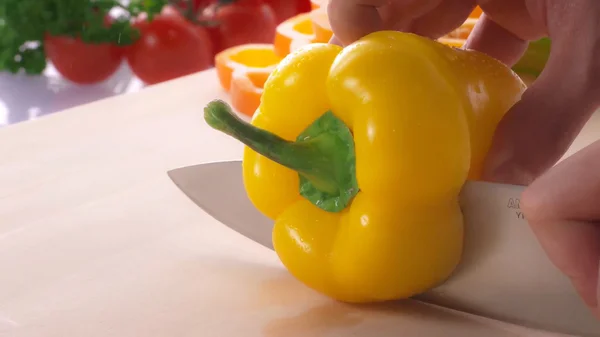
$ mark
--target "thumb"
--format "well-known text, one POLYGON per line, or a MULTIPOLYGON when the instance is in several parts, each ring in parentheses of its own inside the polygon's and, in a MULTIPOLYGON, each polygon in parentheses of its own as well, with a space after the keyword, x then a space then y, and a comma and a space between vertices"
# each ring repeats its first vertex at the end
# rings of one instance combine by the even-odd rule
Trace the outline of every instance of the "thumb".
POLYGON ((597 11, 582 9, 576 12, 563 12, 564 25, 558 29, 551 30, 552 45, 550 55, 545 68, 539 77, 526 91, 519 102, 507 113, 497 128, 489 154, 485 164, 484 179, 507 183, 528 184, 558 161, 568 149, 593 112, 598 108, 600 85, 600 60, 597 56, 600 45, 600 38, 595 25, 595 16, 600 15, 597 11), (579 36, 575 40, 572 36, 579 36))
POLYGON ((588 305, 600 319, 599 303, 600 281, 600 211, 598 204, 600 192, 600 140, 559 163, 537 179, 526 189, 521 198, 521 205, 529 224, 549 258, 563 273, 571 279, 573 285, 588 305))

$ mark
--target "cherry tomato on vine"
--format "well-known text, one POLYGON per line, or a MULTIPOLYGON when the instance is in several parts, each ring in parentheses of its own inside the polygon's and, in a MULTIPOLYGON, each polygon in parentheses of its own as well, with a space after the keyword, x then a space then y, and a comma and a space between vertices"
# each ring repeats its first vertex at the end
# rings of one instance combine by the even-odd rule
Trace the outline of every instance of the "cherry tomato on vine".
POLYGON ((274 42, 275 32, 278 22, 274 10, 266 3, 261 0, 238 0, 233 3, 221 6, 213 4, 205 9, 198 18, 200 20, 209 20, 217 22, 217 26, 206 26, 211 35, 213 43, 215 47, 214 52, 217 53, 227 48, 243 44, 252 43, 270 43, 274 42))
POLYGON ((105 80, 115 73, 122 63, 124 55, 124 51, 121 47, 108 43, 98 44, 86 43, 78 38, 63 36, 54 36, 47 34, 44 39, 44 47, 46 56, 56 69, 65 79, 78 84, 94 84, 105 80))
POLYGON ((144 19, 134 21, 134 26, 140 30, 142 37, 127 49, 126 58, 133 73, 147 84, 155 84, 211 68, 213 61, 212 45, 209 34, 203 28, 182 20, 180 16, 165 14, 156 15, 151 21, 144 19))

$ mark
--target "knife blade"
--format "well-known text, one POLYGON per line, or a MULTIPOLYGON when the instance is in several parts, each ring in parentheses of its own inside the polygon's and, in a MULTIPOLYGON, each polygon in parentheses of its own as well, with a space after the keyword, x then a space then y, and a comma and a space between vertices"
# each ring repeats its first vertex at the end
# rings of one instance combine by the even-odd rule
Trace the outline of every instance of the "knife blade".
MULTIPOLYGON (((455 273, 441 285, 414 298, 421 301, 531 328, 582 336, 600 336, 600 321, 594 317, 576 293, 568 279, 551 264, 529 227, 520 207, 520 196, 523 186, 467 181, 460 195, 460 202, 465 224, 465 240, 463 258, 455 273)), ((247 197, 243 183, 241 160, 200 164, 176 169, 168 172, 170 178, 184 194, 209 215, 226 226, 246 237, 273 250, 271 239, 273 221, 260 213, 247 197)))

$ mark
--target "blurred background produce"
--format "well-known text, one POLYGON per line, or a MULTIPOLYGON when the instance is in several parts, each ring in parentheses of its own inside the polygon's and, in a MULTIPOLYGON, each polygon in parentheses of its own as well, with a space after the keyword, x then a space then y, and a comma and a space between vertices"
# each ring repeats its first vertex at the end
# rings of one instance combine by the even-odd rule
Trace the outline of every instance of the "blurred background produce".
POLYGON ((0 71, 33 75, 40 75, 50 62, 63 77, 77 84, 94 84, 105 80, 115 73, 123 61, 127 62, 134 74, 147 84, 154 84, 207 69, 213 66, 215 54, 227 48, 246 43, 268 43, 273 41, 277 25, 288 18, 310 10, 310 0, 136 0, 130 1, 108 0, 1 0, 0 5, 0 71))
MULTIPOLYGON (((76 87, 87 88, 111 81, 124 67, 145 85, 152 85, 215 67, 222 87, 230 96, 234 108, 248 116, 252 116, 259 102, 265 80, 280 60, 297 48, 310 43, 327 42, 332 35, 326 11, 326 0, 41 0, 0 0, 0 72, 14 76, 36 77, 47 73, 50 68, 76 87)), ((533 81, 544 67, 551 43, 545 39, 532 43, 526 55, 513 69, 533 81)), ((462 26, 438 41, 461 48, 481 14, 481 10, 476 8, 462 26)), ((0 95, 0 126, 2 115, 2 101, 9 99, 0 95)))
MULTIPOLYGON (((281 59, 301 46, 311 43, 328 42, 333 34, 328 19, 326 9, 327 0, 311 0, 311 10, 307 12, 302 12, 290 17, 277 25, 274 38, 272 44, 264 44, 260 46, 253 44, 240 44, 216 54, 216 64, 217 72, 222 88, 229 94, 232 105, 237 111, 252 117, 260 102, 263 86, 267 77, 281 59)), ((538 76, 544 67, 549 54, 550 44, 549 39, 542 39, 531 43, 526 53, 522 58, 513 68, 527 83, 531 83, 538 76)), ((453 47, 459 48, 463 46, 482 13, 481 8, 477 7, 460 27, 437 41, 453 47)))

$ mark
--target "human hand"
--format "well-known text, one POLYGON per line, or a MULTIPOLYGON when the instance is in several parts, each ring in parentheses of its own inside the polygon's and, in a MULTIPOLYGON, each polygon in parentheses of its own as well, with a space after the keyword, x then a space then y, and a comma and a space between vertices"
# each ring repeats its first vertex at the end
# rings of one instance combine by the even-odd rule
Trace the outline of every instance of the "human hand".
POLYGON ((374 31, 388 29, 410 32, 436 39, 458 28, 478 4, 484 12, 467 41, 465 48, 479 50, 511 66, 519 60, 530 41, 547 36, 552 40, 552 50, 544 71, 526 91, 521 99, 506 115, 497 128, 485 167, 484 178, 491 181, 529 185, 520 203, 530 224, 549 257, 573 282, 574 286, 598 316, 598 282, 600 270, 600 142, 553 167, 555 163, 562 157, 591 115, 600 105, 600 0, 330 0, 328 14, 334 34, 333 42, 345 45, 374 31))
POLYGON ((511 66, 518 61, 526 49, 529 42, 548 35, 552 41, 552 50, 544 71, 525 93, 520 102, 509 111, 498 127, 488 158, 484 175, 487 180, 510 183, 528 184, 560 159, 591 115, 600 105, 600 1, 593 0, 356 0, 329 0, 328 13, 334 36, 333 41, 346 45, 367 34, 378 30, 389 29, 410 32, 436 39, 459 27, 478 4, 484 12, 467 41, 465 48, 479 50, 511 66))
POLYGON ((600 320, 600 140, 565 159, 550 169, 531 184, 522 195, 520 205, 530 225, 550 259, 563 273, 569 277, 578 292, 595 314, 600 320))

